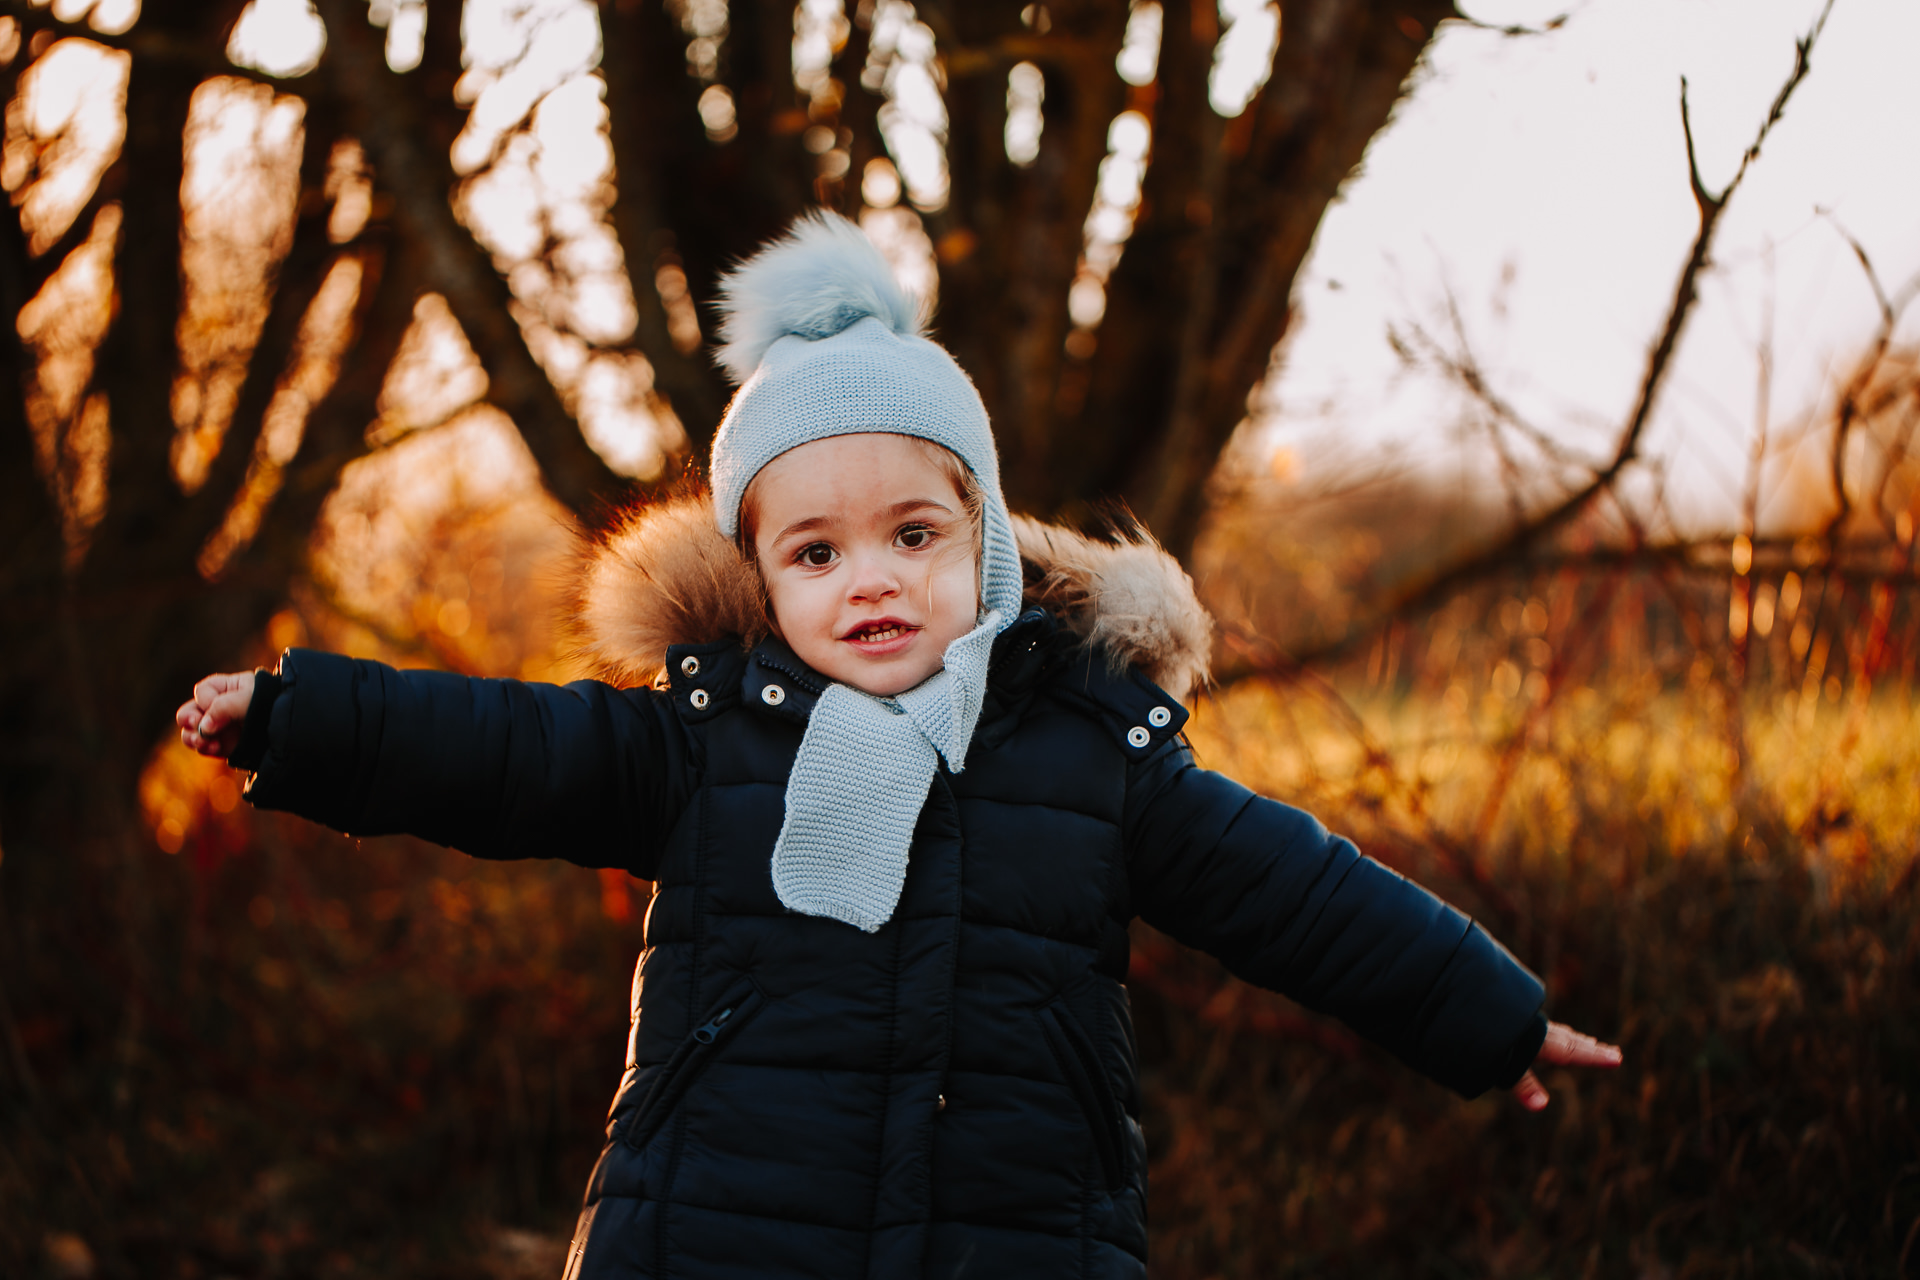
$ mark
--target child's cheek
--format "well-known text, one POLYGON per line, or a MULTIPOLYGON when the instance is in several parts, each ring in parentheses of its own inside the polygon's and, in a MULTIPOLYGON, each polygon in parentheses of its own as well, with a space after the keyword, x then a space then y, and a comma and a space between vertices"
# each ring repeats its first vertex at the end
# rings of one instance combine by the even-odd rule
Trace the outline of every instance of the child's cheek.
POLYGON ((777 567, 770 569, 763 557, 756 561, 766 606, 767 622, 774 635, 786 639, 780 619, 782 601, 787 593, 787 585, 782 576, 781 569, 777 567))

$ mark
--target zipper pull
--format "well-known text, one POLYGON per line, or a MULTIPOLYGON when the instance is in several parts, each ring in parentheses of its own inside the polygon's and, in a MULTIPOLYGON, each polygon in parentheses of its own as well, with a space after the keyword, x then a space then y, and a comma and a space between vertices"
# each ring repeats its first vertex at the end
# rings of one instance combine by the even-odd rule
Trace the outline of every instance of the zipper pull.
POLYGON ((693 1038, 701 1044, 711 1044, 724 1024, 731 1018, 734 1012, 734 1008, 727 1008, 718 1013, 711 1021, 694 1031, 693 1038))

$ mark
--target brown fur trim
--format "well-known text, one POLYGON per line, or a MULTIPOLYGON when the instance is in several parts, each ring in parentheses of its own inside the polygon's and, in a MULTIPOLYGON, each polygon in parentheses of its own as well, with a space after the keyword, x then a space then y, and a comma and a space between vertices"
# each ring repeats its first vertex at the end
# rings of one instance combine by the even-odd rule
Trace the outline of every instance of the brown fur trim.
POLYGON ((728 636, 741 636, 749 646, 767 633, 766 613, 758 575, 714 525, 710 496, 702 494, 645 506, 631 512, 584 553, 574 614, 582 654, 603 678, 625 685, 649 684, 664 667, 669 644, 708 644, 728 636))
MULTIPOLYGON (((662 670, 670 643, 703 644, 737 634, 750 646, 770 630, 758 574, 714 527, 709 496, 702 494, 643 507, 631 513, 583 554, 575 618, 582 654, 604 678, 627 685, 650 683, 662 670)), ((1212 624, 1184 570, 1141 529, 1116 542, 1103 542, 1023 516, 1013 520, 1025 572, 1026 602, 1053 610, 1086 643, 1103 648, 1117 667, 1132 664, 1178 699, 1186 699, 1207 677, 1212 624)))
POLYGON ((1198 600, 1190 577, 1142 528, 1130 529, 1120 542, 1104 542, 1021 515, 1012 519, 1026 574, 1026 602, 1052 610, 1089 644, 1104 649, 1117 668, 1131 663, 1178 700, 1184 700, 1208 678, 1212 619, 1198 600))

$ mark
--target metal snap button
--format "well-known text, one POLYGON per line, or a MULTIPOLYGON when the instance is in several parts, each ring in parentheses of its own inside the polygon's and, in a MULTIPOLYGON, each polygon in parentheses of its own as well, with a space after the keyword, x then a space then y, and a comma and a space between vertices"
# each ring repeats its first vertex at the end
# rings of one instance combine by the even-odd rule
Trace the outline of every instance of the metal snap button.
POLYGON ((690 693, 689 700, 693 708, 697 710, 704 710, 708 705, 711 698, 705 689, 695 689, 690 693))
POLYGON ((1158 706, 1151 709, 1148 716, 1149 723, 1155 727, 1164 727, 1169 724, 1172 718, 1172 712, 1165 707, 1158 706))
POLYGON ((1127 734, 1127 740, 1130 745, 1136 748, 1142 748, 1148 745, 1150 738, 1149 732, 1145 727, 1135 726, 1130 729, 1127 734))
POLYGON ((779 706, 785 699, 785 690, 777 684, 767 684, 763 689, 761 695, 764 703, 770 706, 779 706))
POLYGON ((947 1107, 947 1101, 944 1094, 937 1095, 936 1104, 936 1112, 943 1112, 947 1107))
POLYGON ((700 669, 700 663, 698 657, 691 655, 686 655, 679 666, 685 676, 691 677, 697 675, 700 669))

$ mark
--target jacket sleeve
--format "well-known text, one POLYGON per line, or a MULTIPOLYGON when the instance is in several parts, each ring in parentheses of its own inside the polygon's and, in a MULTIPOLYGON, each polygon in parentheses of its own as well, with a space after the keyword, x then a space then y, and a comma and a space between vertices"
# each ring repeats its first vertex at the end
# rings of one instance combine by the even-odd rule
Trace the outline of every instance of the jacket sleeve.
POLYGON ((1169 742, 1133 768, 1128 800, 1128 854, 1133 902, 1146 921, 1181 941, 1218 957, 1234 974, 1341 1020, 1427 1075, 1469 1097, 1514 1082, 1536 1053, 1545 1030, 1542 983, 1476 924, 1432 894, 1367 857, 1306 813, 1257 795, 1222 775, 1197 768, 1184 744, 1169 742))
POLYGON ((282 657, 277 693, 265 713, 265 742, 246 795, 259 808, 290 811, 353 835, 407 833, 488 858, 559 857, 587 866, 618 867, 652 879, 663 841, 689 795, 689 741, 667 699, 651 690, 620 690, 593 681, 556 686, 396 669, 374 662, 295 648, 282 657))

